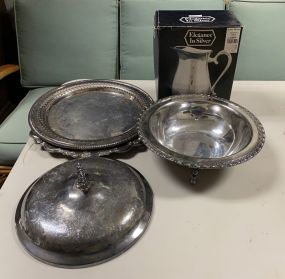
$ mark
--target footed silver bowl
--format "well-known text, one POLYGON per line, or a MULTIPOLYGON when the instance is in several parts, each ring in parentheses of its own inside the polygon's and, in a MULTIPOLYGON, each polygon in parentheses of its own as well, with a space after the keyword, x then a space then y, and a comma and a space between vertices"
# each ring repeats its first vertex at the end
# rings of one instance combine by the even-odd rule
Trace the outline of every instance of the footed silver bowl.
POLYGON ((216 168, 221 168, 228 167, 243 163, 254 157, 260 151, 264 144, 265 138, 265 133, 261 123, 251 112, 236 103, 223 99, 208 95, 187 95, 173 96, 162 99, 151 106, 143 113, 139 122, 139 134, 142 140, 149 149, 160 156, 181 165, 195 169, 216 168))

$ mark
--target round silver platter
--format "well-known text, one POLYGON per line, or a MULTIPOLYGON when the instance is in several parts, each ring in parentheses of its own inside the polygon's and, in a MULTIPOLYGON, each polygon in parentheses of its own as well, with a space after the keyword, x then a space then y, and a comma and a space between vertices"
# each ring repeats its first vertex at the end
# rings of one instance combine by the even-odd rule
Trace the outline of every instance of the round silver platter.
POLYGON ((49 264, 62 267, 78 267, 98 264, 114 258, 129 248, 142 236, 150 220, 153 202, 153 195, 150 187, 142 175, 125 163, 100 157, 72 160, 56 167, 43 175, 33 183, 23 195, 17 207, 15 218, 18 237, 25 248, 31 255, 40 260, 49 264))
POLYGON ((112 150, 113 147, 126 144, 131 141, 137 139, 137 121, 143 111, 154 102, 149 95, 139 88, 121 81, 109 80, 81 80, 79 81, 71 82, 50 91, 38 99, 32 107, 29 114, 29 124, 33 134, 52 147, 60 148, 68 150, 88 150, 107 149, 112 150))
POLYGON ((253 157, 260 151, 264 144, 265 138, 265 132, 259 120, 249 111, 236 103, 223 99, 207 95, 183 95, 179 96, 172 96, 161 100, 153 105, 144 112, 139 123, 139 134, 146 146, 158 155, 169 160, 181 165, 196 169, 213 168, 222 168, 236 165, 245 162, 253 157))

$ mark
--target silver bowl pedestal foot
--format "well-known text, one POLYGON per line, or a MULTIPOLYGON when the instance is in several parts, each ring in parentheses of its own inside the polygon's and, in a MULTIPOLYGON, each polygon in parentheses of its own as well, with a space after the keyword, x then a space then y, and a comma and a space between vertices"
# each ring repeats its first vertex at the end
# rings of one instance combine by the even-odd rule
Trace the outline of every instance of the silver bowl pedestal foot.
POLYGON ((196 185, 198 181, 199 169, 192 169, 192 171, 190 179, 190 184, 195 185, 196 185))

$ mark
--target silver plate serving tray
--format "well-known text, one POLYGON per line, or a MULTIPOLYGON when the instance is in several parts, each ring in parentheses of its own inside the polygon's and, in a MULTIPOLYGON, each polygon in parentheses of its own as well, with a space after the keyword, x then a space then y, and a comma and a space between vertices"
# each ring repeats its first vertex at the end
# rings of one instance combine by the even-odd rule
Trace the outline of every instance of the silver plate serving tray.
POLYGON ((29 114, 29 124, 34 135, 40 138, 43 142, 52 146, 69 150, 89 150, 106 149, 110 150, 114 147, 125 144, 137 138, 137 122, 142 112, 153 103, 152 98, 145 92, 139 88, 124 82, 112 80, 78 80, 80 81, 71 82, 50 91, 38 99, 32 107, 29 114))

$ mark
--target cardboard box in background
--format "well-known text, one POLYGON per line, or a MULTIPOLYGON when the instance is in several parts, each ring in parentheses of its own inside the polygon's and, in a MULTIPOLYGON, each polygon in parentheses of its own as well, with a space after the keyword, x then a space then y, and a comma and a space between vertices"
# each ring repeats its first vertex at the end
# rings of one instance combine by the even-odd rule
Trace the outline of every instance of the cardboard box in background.
POLYGON ((207 94, 214 91, 218 97, 230 99, 231 92, 237 60, 242 29, 241 24, 237 19, 230 11, 220 10, 202 10, 200 11, 156 11, 155 15, 154 32, 154 52, 155 74, 156 78, 158 99, 172 95, 198 93, 207 94))

